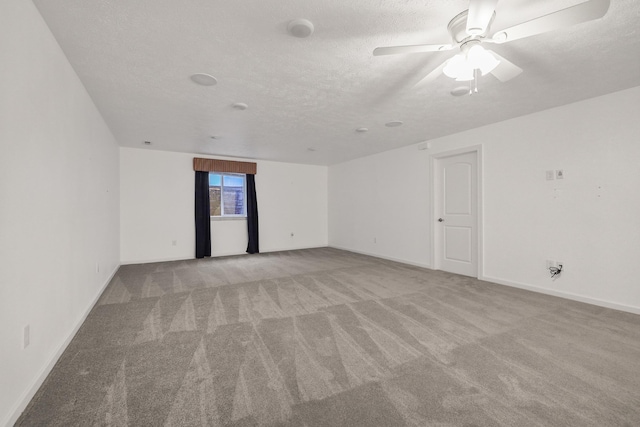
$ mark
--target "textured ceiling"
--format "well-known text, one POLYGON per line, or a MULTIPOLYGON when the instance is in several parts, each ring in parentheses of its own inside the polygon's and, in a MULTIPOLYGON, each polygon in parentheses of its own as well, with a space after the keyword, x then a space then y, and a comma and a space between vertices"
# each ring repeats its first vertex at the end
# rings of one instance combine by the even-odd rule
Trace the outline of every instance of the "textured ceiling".
MULTIPOLYGON (((429 85, 413 85, 456 52, 443 52, 373 57, 373 48, 380 46, 451 42, 446 27, 449 20, 469 6, 466 0, 280 0, 276 1, 152 0, 33 0, 113 132, 121 146, 326 165, 400 147, 565 104, 640 85, 640 0, 613 0, 605 18, 490 48, 523 69, 524 73, 504 84, 490 75, 480 78, 478 95, 455 97, 449 91, 461 85, 443 75, 429 85), (295 38, 287 33, 287 22, 300 17, 312 21, 316 31, 308 39, 295 38), (208 73, 218 78, 218 85, 207 87, 195 85, 189 78, 194 73, 208 73), (249 104, 244 112, 231 107, 236 101, 249 104), (405 122, 402 127, 384 127, 392 119, 405 122), (368 127, 367 133, 354 132, 358 127, 368 127)), ((577 0, 502 0, 497 5, 493 31, 582 2, 577 0)))

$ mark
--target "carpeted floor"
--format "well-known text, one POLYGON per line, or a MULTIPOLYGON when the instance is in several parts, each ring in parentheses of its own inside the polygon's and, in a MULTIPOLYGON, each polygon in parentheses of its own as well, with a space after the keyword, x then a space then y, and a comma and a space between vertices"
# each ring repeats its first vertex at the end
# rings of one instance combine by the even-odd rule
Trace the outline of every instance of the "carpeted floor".
POLYGON ((86 426, 99 425, 164 426, 547 426, 640 426, 640 316, 506 287, 451 274, 423 269, 327 248, 246 256, 125 266, 121 268, 17 424, 21 426, 86 426))

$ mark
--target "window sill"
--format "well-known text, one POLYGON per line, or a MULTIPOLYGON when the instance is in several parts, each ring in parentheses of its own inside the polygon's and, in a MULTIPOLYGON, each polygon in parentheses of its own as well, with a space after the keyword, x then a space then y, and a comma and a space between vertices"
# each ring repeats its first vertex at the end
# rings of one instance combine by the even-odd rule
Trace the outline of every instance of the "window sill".
POLYGON ((240 221, 238 220, 246 221, 247 218, 243 216, 235 216, 217 217, 211 216, 210 219, 212 221, 240 221))

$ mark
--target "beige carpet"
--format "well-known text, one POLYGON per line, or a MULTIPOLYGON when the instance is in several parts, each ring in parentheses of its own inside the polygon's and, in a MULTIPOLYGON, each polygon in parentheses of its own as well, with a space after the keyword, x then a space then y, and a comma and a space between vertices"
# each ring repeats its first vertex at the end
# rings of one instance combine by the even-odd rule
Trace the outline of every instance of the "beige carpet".
POLYGON ((90 426, 94 425, 181 426, 640 426, 640 316, 593 306, 327 248, 245 256, 125 266, 121 268, 17 424, 23 426, 90 426))

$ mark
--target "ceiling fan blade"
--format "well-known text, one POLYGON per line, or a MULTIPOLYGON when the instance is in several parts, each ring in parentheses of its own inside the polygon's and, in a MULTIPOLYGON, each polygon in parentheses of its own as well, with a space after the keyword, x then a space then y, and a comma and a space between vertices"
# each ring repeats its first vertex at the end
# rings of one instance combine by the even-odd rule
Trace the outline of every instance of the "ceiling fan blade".
POLYGON ((539 34, 561 28, 600 18, 605 15, 608 10, 610 4, 610 0, 590 0, 574 6, 551 13, 508 28, 495 33, 492 37, 497 43, 502 43, 519 39, 539 34))
POLYGON ((482 35, 487 29, 494 13, 496 5, 498 0, 470 0, 467 19, 466 32, 470 35, 482 35))
POLYGON ((421 45, 398 46, 386 47, 378 47, 374 49, 373 54, 375 56, 387 55, 402 54, 414 53, 427 52, 434 52, 450 50, 455 47, 452 45, 428 45, 425 44, 421 45))
POLYGON ((519 75, 523 70, 514 64, 492 51, 487 51, 500 61, 499 65, 490 72, 496 77, 496 78, 502 82, 505 82, 519 75))
POLYGON ((443 70, 447 63, 447 61, 445 61, 439 66, 424 77, 413 86, 415 87, 422 86, 433 81, 443 73, 443 70))

